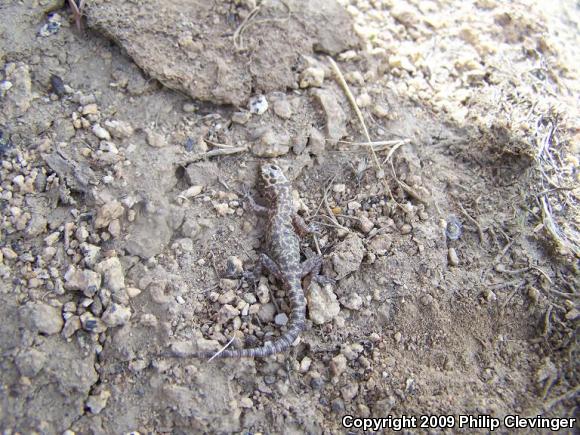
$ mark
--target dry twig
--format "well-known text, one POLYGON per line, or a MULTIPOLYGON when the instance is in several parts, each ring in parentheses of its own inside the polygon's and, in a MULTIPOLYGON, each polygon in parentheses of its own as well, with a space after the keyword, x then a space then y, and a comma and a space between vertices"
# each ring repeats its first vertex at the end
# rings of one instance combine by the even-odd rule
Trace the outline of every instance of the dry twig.
POLYGON ((477 220, 472 217, 465 209, 461 203, 459 203, 462 212, 468 219, 471 222, 476 226, 480 243, 484 243, 483 231, 480 225, 477 220))
POLYGON ((250 21, 259 13, 263 3, 261 3, 254 8, 242 22, 235 31, 233 35, 233 40, 235 48, 239 51, 244 49, 241 38, 243 33, 247 27, 250 21))
POLYGON ((248 150, 248 145, 245 146, 237 147, 219 148, 214 150, 206 151, 208 152, 198 154, 183 161, 179 164, 185 165, 202 160, 208 158, 227 155, 230 155, 243 152, 248 150))
MULTIPOLYGON (((361 111, 357 104, 355 99, 343 75, 335 61, 328 55, 328 59, 339 83, 346 95, 357 116, 360 123, 363 129, 366 138, 368 143, 372 142, 361 111)), ((369 145, 373 158, 378 171, 382 171, 382 168, 375 151, 371 144, 369 145)))
POLYGON ((78 6, 76 0, 68 0, 69 5, 72 11, 76 26, 79 32, 83 31, 82 30, 82 11, 84 7, 85 1, 86 0, 79 0, 78 6))

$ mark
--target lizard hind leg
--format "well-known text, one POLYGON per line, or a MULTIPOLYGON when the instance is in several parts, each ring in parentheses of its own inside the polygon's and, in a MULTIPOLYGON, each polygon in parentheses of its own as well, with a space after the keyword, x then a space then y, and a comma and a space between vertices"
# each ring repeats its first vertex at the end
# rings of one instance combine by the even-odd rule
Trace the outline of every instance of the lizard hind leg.
POLYGON ((316 282, 321 285, 332 284, 336 282, 334 280, 320 274, 323 262, 323 257, 316 255, 306 259, 301 265, 302 268, 301 273, 301 278, 305 278, 307 275, 311 275, 316 282))
POLYGON ((276 262, 267 255, 262 253, 259 258, 259 267, 261 270, 264 269, 270 274, 280 281, 284 281, 284 276, 282 271, 276 262))
POLYGON ((274 276, 277 280, 283 281, 284 276, 278 264, 267 255, 262 253, 259 257, 253 270, 244 273, 244 278, 255 281, 255 282, 259 280, 262 275, 263 270, 266 270, 270 275, 274 276))

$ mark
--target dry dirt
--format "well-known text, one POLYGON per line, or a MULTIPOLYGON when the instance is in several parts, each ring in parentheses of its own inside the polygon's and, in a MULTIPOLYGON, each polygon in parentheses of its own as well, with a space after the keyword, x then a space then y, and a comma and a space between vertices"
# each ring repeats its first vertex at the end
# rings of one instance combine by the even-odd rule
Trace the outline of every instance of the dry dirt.
MULTIPOLYGON (((578 417, 578 260, 579 56, 578 6, 571 1, 553 2, 545 8, 535 1, 384 1, 170 1, 126 2, 86 0, 80 33, 64 0, 0 2, 0 206, 2 213, 0 232, 0 429, 5 433, 342 433, 341 418, 347 414, 364 417, 444 415, 578 417), (304 258, 319 252, 324 256, 324 273, 336 282, 323 288, 312 283, 308 292, 308 323, 299 341, 287 353, 259 360, 200 360, 186 356, 193 350, 258 345, 282 333, 288 306, 277 282, 263 278, 258 284, 225 277, 241 263, 249 271, 261 251, 262 222, 244 203, 246 188, 259 199, 256 167, 269 159, 278 162, 292 180, 299 212, 321 233, 303 240, 304 258), (337 62, 368 128, 367 137, 329 57, 337 62), (266 112, 260 113, 259 94, 269 102, 266 112), (158 356, 171 348, 183 357, 158 356)), ((431 432, 456 432, 456 426, 431 432)))

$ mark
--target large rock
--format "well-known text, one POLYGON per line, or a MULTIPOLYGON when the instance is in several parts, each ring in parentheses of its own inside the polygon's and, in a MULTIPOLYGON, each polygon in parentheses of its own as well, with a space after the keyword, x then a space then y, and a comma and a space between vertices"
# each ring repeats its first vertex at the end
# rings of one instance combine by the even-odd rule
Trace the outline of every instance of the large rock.
POLYGON ((325 133, 331 144, 336 144, 338 140, 347 135, 346 124, 346 115, 337 99, 336 95, 331 89, 317 89, 312 92, 315 99, 323 111, 326 122, 325 133))
POLYGON ((112 257, 98 263, 95 268, 96 271, 102 274, 103 278, 103 284, 113 292, 117 292, 120 290, 125 288, 124 273, 122 265, 118 257, 112 257))
POLYGON ((319 325, 330 321, 340 313, 340 307, 337 298, 330 285, 326 285, 321 288, 317 283, 313 282, 307 296, 309 317, 312 322, 319 325))
POLYGON ((352 233, 336 246, 330 258, 335 272, 336 272, 336 279, 338 280, 343 278, 352 272, 356 271, 360 268, 365 252, 364 246, 361 239, 356 234, 352 233))
POLYGON ((30 329, 35 330, 41 334, 50 335, 56 334, 60 332, 64 324, 61 314, 60 309, 40 302, 28 302, 21 312, 21 319, 23 323, 27 325, 30 329))
POLYGON ((93 0, 84 4, 88 25, 102 32, 119 44, 146 73, 170 88, 182 91, 197 99, 240 106, 247 102, 253 87, 262 92, 281 91, 297 86, 299 72, 292 69, 300 63, 301 56, 311 54, 315 51, 336 54, 358 44, 350 17, 335 0, 288 0, 284 2, 263 2, 256 16, 248 21, 236 40, 232 37, 250 11, 225 2, 151 0, 146 2, 120 2, 113 0, 93 0))
POLYGON ((5 70, 6 80, 11 86, 6 93, 5 102, 2 106, 3 111, 9 118, 21 116, 25 114, 31 106, 32 100, 32 86, 29 66, 25 64, 8 64, 5 70))

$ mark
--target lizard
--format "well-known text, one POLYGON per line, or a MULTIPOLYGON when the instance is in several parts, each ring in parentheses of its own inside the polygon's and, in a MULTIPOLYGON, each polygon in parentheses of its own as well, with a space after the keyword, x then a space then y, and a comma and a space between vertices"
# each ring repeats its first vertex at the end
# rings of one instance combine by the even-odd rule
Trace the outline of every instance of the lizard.
POLYGON ((250 205, 257 214, 267 216, 267 221, 264 244, 267 252, 260 255, 258 263, 252 274, 254 278, 260 276, 263 269, 276 278, 282 285, 291 303, 291 311, 286 332, 274 340, 258 347, 235 349, 226 349, 219 352, 211 351, 195 352, 193 356, 201 358, 224 358, 265 357, 281 352, 291 346, 304 328, 306 312, 306 301, 302 285, 302 278, 311 273, 317 278, 322 265, 322 259, 319 255, 311 257, 302 263, 300 259, 300 237, 308 233, 314 232, 297 213, 292 196, 291 184, 279 166, 271 163, 265 163, 260 166, 260 175, 263 193, 267 206, 260 206, 249 196, 250 205))

